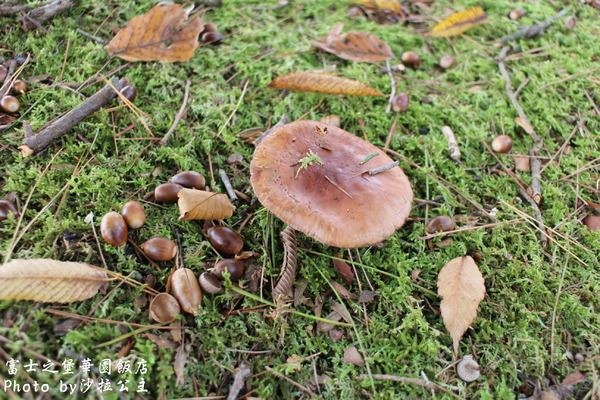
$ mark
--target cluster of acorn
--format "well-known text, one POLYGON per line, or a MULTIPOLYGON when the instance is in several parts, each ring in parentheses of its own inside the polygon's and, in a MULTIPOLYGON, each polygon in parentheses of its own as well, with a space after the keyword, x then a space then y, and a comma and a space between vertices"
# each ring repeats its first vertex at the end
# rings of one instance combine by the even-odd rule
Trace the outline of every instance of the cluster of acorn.
POLYGON ((203 44, 216 44, 222 40, 223 35, 217 31, 217 26, 213 23, 205 23, 203 31, 201 37, 203 44))
MULTIPOLYGON (((150 305, 150 317, 158 323, 171 323, 182 310, 195 315, 202 301, 202 292, 210 294, 219 294, 225 292, 221 283, 226 272, 232 281, 237 281, 243 275, 244 269, 243 261, 234 257, 240 253, 244 245, 242 237, 233 229, 225 226, 216 226, 208 229, 207 236, 209 241, 215 250, 225 258, 217 262, 213 268, 203 273, 198 277, 190 268, 177 268, 171 276, 170 283, 173 294, 161 293, 154 298, 150 305)), ((120 214, 116 212, 108 212, 102 219, 100 229, 102 238, 109 244, 116 247, 124 246, 128 239, 129 229, 138 229, 146 222, 146 212, 139 202, 131 200, 124 205, 120 214)), ((167 182, 156 187, 152 193, 155 201, 167 203, 177 203, 177 193, 183 188, 205 189, 205 180, 202 175, 194 171, 184 171, 174 176, 167 182)), ((174 259, 178 253, 177 243, 167 238, 161 237, 154 237, 144 242, 140 248, 149 259, 156 261, 168 261, 174 259)))
MULTIPOLYGON (((0 108, 5 112, 9 114, 13 114, 17 112, 20 108, 20 102, 18 97, 25 94, 28 89, 27 83, 23 80, 17 79, 12 84, 10 91, 11 94, 5 94, 0 100, 0 108)), ((7 67, 3 63, 0 67, 0 83, 4 83, 4 82, 8 75, 9 71, 7 67)))

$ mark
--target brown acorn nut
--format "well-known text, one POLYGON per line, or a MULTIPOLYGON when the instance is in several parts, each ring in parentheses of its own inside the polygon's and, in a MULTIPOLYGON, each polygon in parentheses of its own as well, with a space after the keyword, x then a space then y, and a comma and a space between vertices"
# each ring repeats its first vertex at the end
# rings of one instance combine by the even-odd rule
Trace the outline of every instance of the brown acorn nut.
POLYGON ((113 212, 108 212, 102 219, 100 229, 102 238, 109 244, 115 247, 120 247, 126 244, 128 236, 128 230, 127 225, 123 217, 119 213, 113 212))
POLYGON ((209 22, 204 24, 204 28, 203 33, 208 32, 217 32, 217 28, 216 24, 209 22))
POLYGON ((407 51, 403 53, 401 57, 401 61, 406 65, 414 69, 416 69, 419 65, 421 61, 421 58, 416 52, 412 51, 407 51))
POLYGON ((177 174, 172 177, 169 182, 181 185, 182 186, 188 188, 200 189, 204 189, 205 185, 205 180, 204 176, 197 172, 193 171, 185 171, 177 174))
POLYGON ((175 242, 169 239, 162 237, 155 237, 150 239, 149 239, 140 246, 144 252, 147 257, 153 260, 158 261, 167 261, 173 259, 177 254, 178 250, 177 246, 175 242))
POLYGON ((223 38, 222 34, 218 32, 205 32, 201 35, 201 39, 204 44, 216 44, 222 40, 223 38))
POLYGON ((492 142, 492 148, 495 152, 500 153, 504 153, 509 152, 512 147, 513 143, 512 138, 506 135, 500 135, 496 137, 495 137, 492 142))
POLYGON ((181 308, 176 298, 171 295, 167 293, 159 293, 151 302, 149 308, 149 313, 151 318, 155 321, 159 323, 169 323, 175 320, 175 316, 181 314, 181 308))
POLYGON ((402 112, 407 109, 409 102, 409 97, 407 93, 403 92, 401 92, 394 96, 391 101, 392 110, 398 113, 402 112))
POLYGON ((131 200, 126 203, 123 207, 121 213, 123 217, 129 228, 134 229, 140 228, 144 224, 146 220, 146 214, 144 209, 142 205, 137 201, 131 200))
POLYGON ((177 193, 184 187, 175 183, 165 183, 156 187, 154 191, 155 200, 160 202, 169 203, 176 203, 178 200, 177 193))
POLYGON ((430 234, 441 231, 441 232, 445 232, 453 230, 455 226, 454 221, 450 217, 446 216, 438 216, 433 218, 426 224, 425 231, 430 234))
POLYGON ((215 249, 221 253, 235 255, 242 249, 244 243, 242 238, 234 229, 224 226, 216 226, 208 230, 208 239, 215 249))
POLYGON ((244 271, 244 267, 243 263, 239 260, 235 259, 224 259, 217 262, 211 273, 219 279, 223 279, 223 272, 227 271, 230 275, 230 279, 233 281, 238 280, 242 276, 244 271))
POLYGON ((516 8, 509 13, 509 18, 512 20, 517 20, 526 15, 526 11, 524 9, 520 8, 516 8))
POLYGON ((202 293, 197 278, 192 270, 185 268, 179 268, 171 275, 171 282, 173 294, 178 301, 184 311, 196 315, 197 310, 201 304, 202 300, 202 293))
POLYGON ((12 93, 18 96, 18 95, 22 95, 26 93, 28 88, 27 84, 25 81, 21 80, 15 80, 13 83, 12 89, 12 93))
POLYGON ((127 85, 121 89, 120 92, 125 98, 131 102, 135 100, 137 94, 137 90, 135 86, 133 85, 127 85))
POLYGON ((225 292, 222 285, 218 278, 209 272, 203 272, 199 278, 199 284, 201 288, 205 293, 212 294, 220 294, 225 292))
POLYGON ((594 232, 599 230, 600 228, 600 216, 596 216, 590 215, 583 220, 584 225, 587 227, 590 232, 594 232))
POLYGON ((15 97, 10 95, 5 95, 7 96, 3 96, 0 100, 0 106, 5 112, 10 113, 15 113, 19 110, 20 106, 20 104, 19 100, 15 97))
POLYGON ((447 69, 454 65, 455 61, 454 57, 450 55, 445 55, 441 57, 440 60, 439 64, 442 69, 447 69))
POLYGON ((16 205, 12 202, 1 198, 0 203, 0 221, 4 220, 8 218, 8 214, 11 213, 15 215, 15 217, 19 217, 18 211, 16 205))

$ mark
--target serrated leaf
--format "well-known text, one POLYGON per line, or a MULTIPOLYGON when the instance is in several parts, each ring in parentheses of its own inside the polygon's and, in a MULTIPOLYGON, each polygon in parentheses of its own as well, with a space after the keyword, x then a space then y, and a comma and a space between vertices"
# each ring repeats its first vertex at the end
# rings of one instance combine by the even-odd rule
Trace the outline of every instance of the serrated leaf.
POLYGON ((452 15, 433 27, 426 35, 434 37, 446 37, 458 35, 473 27, 488 21, 485 11, 480 7, 473 7, 463 11, 452 15))
POLYGON ((231 203, 228 197, 224 194, 210 192, 192 189, 183 189, 178 192, 178 205, 180 212, 179 220, 196 220, 207 219, 214 220, 227 218, 232 216, 235 208, 231 203))
POLYGON ((100 269, 94 268, 87 264, 75 262, 65 262, 48 259, 15 259, 10 262, 0 266, 0 300, 30 300, 34 301, 67 303, 84 300, 93 296, 110 281, 106 273, 100 269))
POLYGON ((331 30, 322 42, 312 42, 313 46, 325 51, 336 55, 341 58, 357 62, 376 62, 388 60, 394 57, 391 49, 389 45, 376 36, 363 32, 348 32, 343 35, 339 34, 345 25, 341 24, 331 29, 331 30))
POLYGON ((126 28, 122 29, 110 42, 108 46, 108 51, 110 55, 119 57, 128 61, 186 61, 193 57, 194 52, 198 45, 198 36, 205 26, 197 15, 187 22, 188 11, 184 10, 179 4, 165 5, 158 5, 150 9, 146 14, 132 18, 126 28))
POLYGON ((383 9, 390 10, 398 12, 403 12, 402 7, 402 2, 399 0, 356 0, 356 2, 365 5, 369 7, 383 9))
POLYGON ((452 337, 454 350, 457 351, 460 339, 469 327, 477 315, 477 309, 480 302, 484 298, 485 292, 485 281, 475 262, 472 257, 468 256, 454 258, 443 267, 438 276, 438 293, 442 298, 441 307, 441 311, 445 327, 452 337))
POLYGON ((359 81, 343 78, 333 75, 308 71, 301 71, 297 72, 293 72, 276 78, 267 86, 272 88, 321 93, 335 94, 374 96, 384 96, 379 91, 359 81))

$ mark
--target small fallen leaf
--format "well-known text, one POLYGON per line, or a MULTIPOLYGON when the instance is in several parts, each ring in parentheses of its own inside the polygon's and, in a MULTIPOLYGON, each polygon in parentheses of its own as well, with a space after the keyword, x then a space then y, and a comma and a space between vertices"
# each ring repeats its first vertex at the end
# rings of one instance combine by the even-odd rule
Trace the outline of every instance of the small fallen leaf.
POLYGON ((173 367, 175 372, 176 378, 176 386, 184 385, 185 381, 185 365, 187 361, 188 356, 191 352, 192 348, 191 344, 186 344, 182 343, 178 348, 175 356, 174 361, 173 367))
MULTIPOLYGON (((334 328, 336 326, 328 322, 320 321, 317 324, 317 332, 328 332, 334 328)), ((342 315, 340 315, 337 311, 333 311, 324 318, 327 320, 331 320, 329 321, 337 322, 341 320, 342 319, 342 315)))
POLYGON ((442 298, 440 309, 446 329, 448 330, 453 340, 453 347, 456 352, 461 338, 477 315, 477 309, 480 302, 484 298, 485 290, 485 281, 472 257, 468 256, 454 258, 443 267, 438 276, 438 293, 442 298))
POLYGON ((359 296, 358 300, 356 301, 359 303, 365 303, 369 302, 373 300, 376 294, 376 292, 370 291, 362 291, 359 296))
POLYGON ((371 63, 388 60, 394 57, 390 46, 375 35, 371 35, 365 32, 348 32, 344 35, 340 35, 342 29, 344 25, 341 24, 331 29, 331 30, 322 42, 312 42, 313 46, 344 59, 357 62, 371 62, 371 63))
POLYGON ((353 365, 361 366, 365 364, 365 363, 363 358, 355 346, 352 346, 345 349, 344 350, 343 362, 346 363, 355 364, 353 365))
POLYGON ((367 6, 372 8, 376 8, 395 11, 398 12, 403 12, 402 7, 402 2, 399 0, 356 0, 356 2, 367 6))
POLYGON ((179 220, 198 220, 202 219, 211 220, 217 220, 231 217, 235 208, 231 203, 227 195, 223 194, 191 189, 183 189, 178 192, 178 205, 180 213, 179 220))
POLYGON ((72 262, 65 262, 48 259, 16 259, 0 266, 0 300, 30 300, 34 301, 68 303, 85 300, 95 295, 100 289, 105 287, 110 280, 105 272, 84 263, 72 262))
POLYGON ((448 37, 458 35, 473 27, 488 21, 487 16, 483 9, 480 7, 473 7, 461 12, 456 13, 445 19, 433 27, 426 35, 433 37, 448 37))
POLYGON ((178 3, 170 5, 158 5, 150 9, 146 14, 132 18, 126 28, 122 29, 110 42, 108 46, 108 51, 111 56, 116 56, 129 61, 186 61, 193 57, 194 52, 198 45, 198 36, 205 27, 198 15, 187 21, 189 10, 184 10, 178 3))
POLYGON ((379 91, 359 81, 340 77, 324 73, 320 73, 309 71, 300 71, 286 74, 276 78, 267 86, 272 88, 332 94, 358 95, 371 96, 384 96, 379 91))
POLYGON ((535 133, 534 129, 533 128, 528 121, 524 120, 520 117, 515 117, 514 119, 515 123, 516 123, 520 126, 529 134, 535 133))
POLYGON ((301 363, 304 359, 302 357, 296 354, 292 355, 286 359, 286 365, 290 366, 293 370, 300 371, 301 369, 301 363))
MULTIPOLYGON (((341 260, 336 259, 332 259, 334 267, 336 268, 339 278, 343 280, 346 284, 350 284, 355 281, 355 277, 352 268, 345 262, 341 260)), ((339 253, 334 256, 340 258, 339 253)))
POLYGON ((517 171, 524 172, 529 172, 530 170, 530 161, 529 156, 521 155, 516 155, 514 156, 513 156, 515 163, 515 168, 517 171))
POLYGON ((351 292, 342 285, 332 279, 328 280, 332 286, 337 293, 344 299, 348 299, 357 300, 359 296, 351 292))

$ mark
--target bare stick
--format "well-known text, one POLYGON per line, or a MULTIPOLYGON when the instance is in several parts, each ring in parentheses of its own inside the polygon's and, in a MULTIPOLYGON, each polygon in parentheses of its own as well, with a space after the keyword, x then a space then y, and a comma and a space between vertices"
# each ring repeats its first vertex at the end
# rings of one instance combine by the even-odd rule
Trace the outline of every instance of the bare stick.
POLYGON ((276 304, 281 298, 289 296, 292 290, 292 285, 295 279, 297 266, 297 247, 295 230, 289 225, 280 233, 284 248, 284 257, 280 274, 276 285, 272 292, 273 301, 274 300, 276 304))
POLYGON ((424 236, 417 238, 420 239, 425 240, 440 236, 474 230, 490 228, 498 226, 507 225, 512 225, 522 223, 525 221, 519 218, 508 221, 494 223, 476 226, 473 226, 444 232, 440 232, 424 236))
POLYGON ((0 6, 0 16, 10 16, 25 13, 31 10, 31 6, 25 4, 15 5, 9 5, 5 4, 0 6))
POLYGON ((391 169, 399 165, 399 161, 395 161, 395 162, 381 166, 381 167, 376 168, 363 172, 363 174, 367 173, 370 175, 375 175, 391 169))
MULTIPOLYGON (((114 99, 117 95, 113 89, 107 85, 96 93, 59 118, 40 130, 36 135, 26 138, 20 148, 23 156, 27 157, 42 150, 54 140, 58 138, 67 132, 84 119, 92 114, 114 99)), ((128 80, 126 78, 120 79, 112 77, 111 82, 115 89, 120 90, 127 84, 128 80)))
POLYGON ((285 380, 299 389, 308 394, 312 397, 316 397, 316 394, 313 392, 308 388, 294 381, 282 374, 267 366, 265 369, 270 372, 279 377, 285 380))
POLYGON ((443 134, 446 138, 448 143, 448 147, 450 155, 450 158, 457 162, 459 164, 461 164, 460 157, 461 157, 461 153, 453 131, 449 126, 443 126, 441 130, 443 134))
POLYGON ((339 190, 349 197, 349 198, 353 198, 352 195, 351 195, 339 185, 335 182, 329 177, 325 175, 325 179, 333 185, 339 190))
POLYGON ((284 125, 288 123, 289 121, 289 117, 287 114, 283 114, 279 121, 272 127, 264 132, 259 137, 255 139, 255 143, 257 144, 267 135, 274 129, 284 125))
POLYGON ((566 8, 561 11, 543 22, 527 26, 521 26, 518 31, 514 33, 504 37, 499 40, 499 44, 503 45, 509 42, 509 41, 524 37, 529 38, 542 34, 545 29, 551 25, 554 21, 559 19, 570 12, 570 8, 566 8))
POLYGON ((174 120, 172 125, 169 130, 159 142, 159 144, 163 146, 167 145, 168 140, 175 130, 185 112, 186 107, 188 102, 190 85, 191 85, 191 80, 187 79, 185 83, 184 96, 182 104, 179 111, 176 116, 174 120))
POLYGON ((92 40, 104 45, 107 45, 109 42, 80 29, 76 29, 76 32, 92 40))
POLYGON ((8 60, 10 61, 6 61, 5 66, 7 69, 7 74, 5 78, 4 83, 0 89, 0 98, 3 97, 12 86, 12 84, 11 79, 14 73, 15 67, 16 69, 17 64, 16 60, 8 60))
MULTIPOLYGON (((532 128, 527 130, 534 142, 533 147, 529 150, 532 182, 531 185, 533 201, 538 204, 541 202, 542 196, 540 177, 541 173, 541 163, 537 156, 538 151, 543 147, 543 139, 532 128)), ((506 46, 501 51, 497 59, 499 70, 506 82, 506 92, 512 104, 519 116, 528 126, 532 127, 532 125, 518 102, 509 76, 504 62, 506 55, 510 49, 510 47, 506 46)))
POLYGON ((225 187, 231 201, 234 201, 238 199, 237 195, 236 195, 231 183, 224 169, 219 169, 219 175, 225 187))
POLYGON ((234 380, 231 387, 227 400, 236 400, 240 392, 244 387, 245 383, 245 379, 253 373, 250 368, 246 363, 242 363, 239 367, 235 369, 235 373, 234 380))
POLYGON ((433 382, 427 380, 415 378, 411 378, 391 375, 376 374, 372 374, 371 376, 364 374, 357 376, 357 379, 362 380, 370 379, 370 378, 378 380, 387 380, 397 382, 407 383, 412 384, 426 388, 436 390, 434 389, 440 390, 453 396, 457 398, 461 398, 447 389, 433 382))
POLYGON ((42 26, 41 24, 52 18, 52 17, 69 9, 73 4, 72 0, 56 0, 30 11, 20 19, 23 31, 28 31, 42 26))

